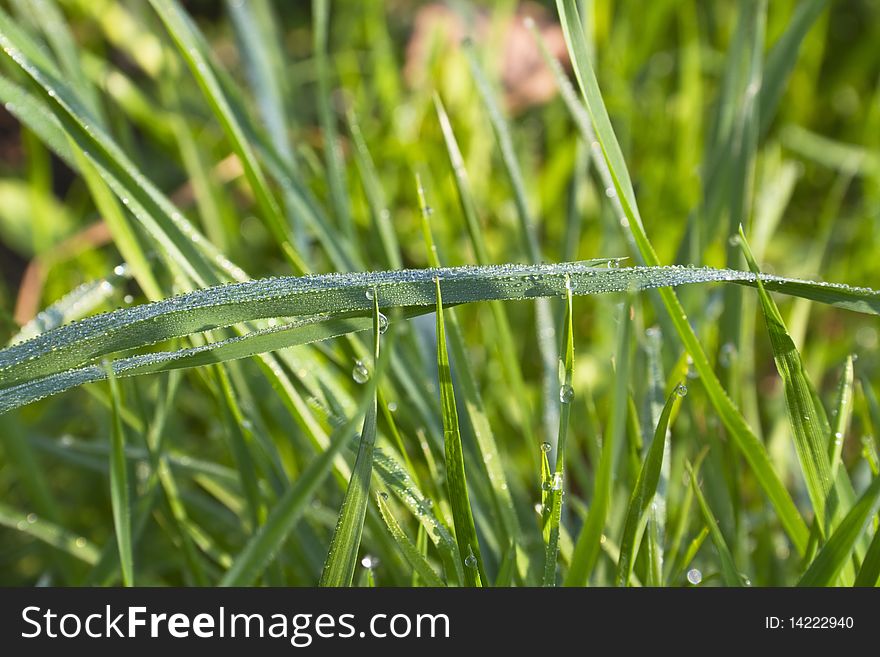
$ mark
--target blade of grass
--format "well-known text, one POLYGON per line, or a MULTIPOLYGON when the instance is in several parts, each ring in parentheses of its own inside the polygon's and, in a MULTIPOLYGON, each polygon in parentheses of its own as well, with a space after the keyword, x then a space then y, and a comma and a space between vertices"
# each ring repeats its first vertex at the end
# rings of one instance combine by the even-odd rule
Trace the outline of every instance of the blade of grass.
MULTIPOLYGON (((783 381, 788 412, 796 450, 801 466, 820 532, 824 534, 826 527, 826 500, 833 484, 827 449, 828 435, 819 416, 820 410, 814 399, 812 386, 808 379, 799 353, 788 333, 778 308, 764 288, 759 276, 757 280, 759 296, 777 368, 783 381)), ((741 248, 750 268, 757 276, 760 272, 747 243, 744 231, 740 226, 739 235, 741 248)))
POLYGON ((873 587, 877 586, 880 579, 880 531, 875 531, 874 537, 870 544, 856 578, 853 586, 862 587, 873 587))
POLYGON ((620 558, 617 565, 616 586, 628 586, 637 553, 636 536, 645 518, 645 513, 657 490, 664 458, 666 438, 671 416, 677 403, 682 397, 682 388, 677 388, 668 398, 661 412, 651 444, 646 454, 630 499, 620 545, 620 558))
POLYGON ((440 277, 434 279, 436 290, 437 337, 437 353, 444 433, 447 484, 458 546, 464 568, 465 582, 470 586, 481 586, 488 581, 486 577, 472 513, 465 473, 460 431, 451 371, 447 350, 440 277))
POLYGON ((125 447, 126 441, 120 410, 122 403, 120 386, 109 365, 105 365, 112 404, 111 411, 110 489, 113 518, 123 586, 129 587, 134 585, 134 570, 131 528, 131 512, 125 447))
POLYGON ((834 585, 842 570, 846 566, 856 544, 864 532, 868 524, 880 505, 880 477, 875 477, 871 484, 848 512, 798 582, 798 586, 813 587, 834 585))
MULTIPOLYGON (((335 274, 297 278, 266 279, 202 290, 146 305, 122 309, 75 322, 0 351, 0 372, 3 376, 3 387, 0 391, 0 413, 79 384, 104 378, 103 369, 95 367, 73 370, 78 365, 120 350, 135 348, 197 332, 269 317, 307 316, 325 312, 362 314, 367 310, 366 290, 376 286, 383 301, 392 307, 429 306, 433 277, 443 278, 448 304, 565 295, 565 275, 571 280, 573 294, 605 293, 699 282, 726 281, 755 285, 755 274, 703 268, 596 268, 590 262, 547 265, 508 265, 354 274, 335 274), (49 378, 41 385, 40 378, 51 374, 49 378)), ((205 348, 206 355, 186 351, 179 356, 193 359, 190 364, 216 363, 209 350, 221 348, 226 359, 336 335, 363 328, 362 323, 339 324, 332 318, 326 327, 294 326, 286 336, 283 328, 253 334, 254 345, 238 341, 205 348)), ((880 305, 880 294, 872 290, 798 281, 798 294, 822 299, 835 305, 875 313, 880 305)), ((793 292, 793 280, 768 276, 761 277, 765 288, 782 292, 793 292)), ((167 354, 127 362, 125 366, 150 371, 150 358, 172 361, 174 357, 167 354)))
MULTIPOLYGON (((360 438, 358 454, 340 512, 320 581, 320 586, 351 587, 358 556, 369 497, 373 466, 373 454, 376 437, 377 401, 375 397, 368 408, 360 438)), ((373 303, 373 347, 374 365, 378 362, 380 339, 380 317, 377 292, 373 290, 371 295, 373 303)))
POLYGON ((95 545, 83 537, 69 531, 49 521, 37 517, 33 514, 24 514, 0 502, 0 524, 12 530, 18 531, 33 537, 90 565, 94 565, 99 560, 100 552, 95 545))
MULTIPOLYGON (((549 518, 543 532, 545 547, 545 555, 542 582, 542 586, 556 586, 556 581, 562 508, 564 491, 565 457, 569 420, 574 393, 572 386, 574 363, 573 306, 570 282, 566 288, 564 330, 562 341, 562 348, 559 358, 560 379, 558 397, 560 405, 558 436, 557 434, 555 472, 549 479, 549 518)), ((545 451, 542 463, 546 463, 548 456, 545 451)))
POLYGON ((739 573, 729 548, 718 526, 718 522, 711 510, 703 494, 697 479, 697 473, 688 461, 686 467, 694 494, 710 536, 714 544, 720 560, 722 578, 726 586, 738 587, 743 585, 743 580, 739 573))
POLYGON ((614 384, 611 409, 595 477, 592 502, 585 522, 577 538, 569 570, 565 580, 565 586, 586 586, 599 556, 602 537, 611 503, 615 465, 625 436, 628 392, 632 351, 632 333, 631 302, 628 298, 622 305, 618 317, 617 342, 614 384))
POLYGON ((392 514, 381 492, 377 497, 377 503, 381 516, 402 554, 421 580, 423 585, 433 587, 444 587, 444 583, 435 572, 423 555, 404 532, 392 514))

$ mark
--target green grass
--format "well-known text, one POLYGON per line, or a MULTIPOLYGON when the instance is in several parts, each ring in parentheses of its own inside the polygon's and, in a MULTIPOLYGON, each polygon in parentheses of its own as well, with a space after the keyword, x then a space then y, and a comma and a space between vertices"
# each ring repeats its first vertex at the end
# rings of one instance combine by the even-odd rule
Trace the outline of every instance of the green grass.
POLYGON ((570 68, 552 58, 553 36, 526 20, 532 50, 503 44, 514 2, 486 4, 493 29, 458 42, 437 29, 418 49, 407 44, 417 4, 384 9, 378 4, 230 2, 206 14, 177 2, 45 0, 0 6, 0 97, 5 107, 0 174, 0 436, 0 561, 3 584, 127 585, 540 586, 877 585, 880 572, 878 351, 880 202, 880 103, 877 7, 824 1, 656 3, 558 0, 546 7, 569 52, 570 68), (558 95, 524 107, 510 102, 526 75, 504 76, 507 56, 543 61, 558 95))

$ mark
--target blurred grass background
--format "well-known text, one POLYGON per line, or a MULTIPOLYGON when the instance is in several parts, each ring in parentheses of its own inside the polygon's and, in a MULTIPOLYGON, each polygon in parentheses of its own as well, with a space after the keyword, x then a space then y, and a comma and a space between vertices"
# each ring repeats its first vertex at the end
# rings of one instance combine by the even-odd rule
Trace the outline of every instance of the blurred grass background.
MULTIPOLYGON (((390 269, 377 222, 391 221, 404 267, 428 267, 414 175, 421 177, 442 264, 475 263, 432 96, 441 96, 461 148, 490 262, 526 262, 512 190, 461 43, 468 36, 510 123, 545 262, 632 255, 589 162, 586 148, 522 19, 532 15, 554 54, 570 69, 553 3, 480 2, 332 2, 325 58, 321 57, 311 2, 257 2, 243 14, 240 1, 181 3, 207 39, 216 65, 230 76, 244 105, 325 210, 335 238, 353 248, 355 269, 390 269), (369 151, 378 187, 372 184, 358 138, 369 151), (271 47, 254 49, 255 34, 271 47)), ((730 105, 722 90, 740 16, 760 3, 598 0, 581 2, 600 86, 630 170, 647 232, 663 264, 728 265, 728 221, 747 225, 764 271, 878 288, 880 278, 880 1, 829 2, 809 31, 754 161, 754 187, 741 217, 731 217, 726 195, 704 197, 711 136, 730 105)), ((135 163, 227 256, 254 277, 291 273, 221 128, 148 3, 101 0, 58 1, 77 65, 60 62, 66 78, 135 163)), ((0 109, 0 308, 4 338, 78 285, 109 276, 122 260, 84 182, 11 115, 0 109)), ((669 520, 681 522, 683 546, 701 532, 698 516, 679 517, 687 492, 682 462, 711 446, 702 473, 706 495, 740 567, 757 584, 787 584, 801 569, 691 372, 672 336, 657 337, 655 309, 646 295, 637 301, 637 349, 633 365, 634 434, 649 421, 650 368, 682 373, 691 390, 674 425, 669 520)), ((101 450, 110 428, 105 389, 96 384, 0 417, 0 451, 0 498, 23 513, 48 518, 99 547, 114 539, 101 450)), ((507 304, 527 397, 513 402, 488 303, 458 310, 471 360, 527 533, 524 550, 538 537, 532 505, 540 500, 538 456, 548 423, 542 420, 542 362, 530 303, 507 304)), ((858 355, 856 409, 843 455, 854 481, 866 481, 873 463, 878 334, 876 319, 790 300, 778 301, 822 400, 831 405, 846 356, 858 355)), ((681 297, 729 392, 768 447, 773 463, 799 504, 808 505, 790 439, 782 392, 760 318, 742 338, 755 365, 729 376, 732 354, 719 323, 726 306, 723 288, 682 289, 681 297)), ((571 528, 588 501, 614 379, 611 364, 618 335, 617 298, 576 299, 574 321, 576 353, 571 447, 571 528)), ((200 373, 187 373, 176 394, 167 427, 176 453, 231 466, 215 385, 200 373)), ((89 570, 12 529, 0 529, 0 583, 81 583, 89 570)), ((221 567, 242 541, 234 504, 217 488, 184 474, 180 485, 191 515, 210 537, 206 559, 221 567)), ((241 366, 254 396, 241 402, 245 414, 278 448, 293 478, 311 452, 280 403, 249 361, 241 366)), ((328 483, 292 543, 282 582, 315 584, 342 493, 328 483)), ((167 509, 157 505, 136 551, 149 564, 140 583, 194 583, 191 569, 181 563, 167 509)), ((12 0, 4 5, 15 21, 57 53, 61 48, 47 1, 12 0)), ((410 583, 380 525, 367 525, 363 546, 381 565, 373 567, 377 584, 410 583)), ((393 399, 397 423, 419 474, 428 479, 433 470, 418 444, 430 428, 404 399, 393 399)), ((166 379, 154 377, 124 382, 131 414, 147 419, 166 379)), ((351 348, 336 343, 306 348, 353 391, 351 348)), ((314 272, 336 267, 309 229, 291 217, 296 249, 314 272)), ((789 26, 797 1, 767 2, 765 53, 789 26)), ((609 516, 609 529, 620 526, 638 461, 624 459, 617 477, 622 488, 609 516)), ((147 300, 135 282, 114 279, 101 310, 147 300)), ((710 583, 719 570, 708 541, 691 563, 710 583)), ((311 410, 324 421, 335 412, 313 398, 311 410)), ((133 478, 143 484, 150 467, 136 459, 133 478)), ((594 581, 610 583, 611 555, 594 581)), ((175 292, 174 279, 158 273, 164 292, 175 292)), ((493 545, 495 572, 507 546, 493 545)), ((666 583, 684 585, 683 569, 666 583)), ((2 74, 17 78, 5 59, 2 74)))

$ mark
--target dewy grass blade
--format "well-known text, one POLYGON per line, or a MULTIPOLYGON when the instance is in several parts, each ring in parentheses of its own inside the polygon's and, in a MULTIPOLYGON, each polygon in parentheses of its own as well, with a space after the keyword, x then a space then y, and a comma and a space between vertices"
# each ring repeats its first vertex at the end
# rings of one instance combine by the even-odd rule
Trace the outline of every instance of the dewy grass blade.
MULTIPOLYGON (((541 296, 564 296, 566 276, 570 279, 573 295, 596 294, 701 282, 726 281, 755 286, 755 274, 705 268, 662 267, 604 268, 589 262, 541 265, 505 265, 351 274, 333 274, 256 280, 197 291, 153 303, 86 318, 0 350, 0 413, 63 390, 105 377, 101 368, 91 366, 77 371, 72 369, 115 352, 142 347, 189 334, 264 318, 326 316, 327 325, 305 321, 313 326, 271 327, 244 340, 235 340, 177 354, 144 355, 114 366, 122 375, 127 368, 137 373, 168 369, 165 364, 180 357, 182 366, 219 362, 367 328, 361 318, 370 311, 366 291, 376 286, 384 310, 398 307, 427 310, 433 303, 434 276, 443 279, 447 305, 480 301, 526 299, 541 296), (39 378, 56 376, 40 385, 39 378)), ((876 314, 880 308, 880 294, 872 290, 789 279, 767 275, 761 278, 766 289, 812 298, 843 307, 876 314)))
POLYGON ((630 499, 620 545, 620 558, 617 565, 616 584, 620 586, 628 586, 637 552, 636 538, 648 507, 656 492, 660 477, 668 428, 673 409, 682 396, 683 388, 678 386, 675 391, 669 396, 663 408, 650 446, 641 467, 630 499))
POLYGON ((849 355, 845 363, 843 372, 840 379, 834 413, 834 422, 828 448, 828 454, 830 466, 830 475, 832 480, 836 479, 842 456, 843 444, 848 431, 853 409, 854 371, 853 356, 849 355))
MULTIPOLYGON (((320 586, 345 587, 351 586, 356 565, 369 498, 373 466, 373 455, 376 438, 377 402, 375 396, 368 408, 360 438, 358 454, 340 512, 320 581, 320 586)), ((374 367, 378 363, 380 343, 380 319, 378 294, 374 288, 371 294, 374 312, 373 321, 373 345, 374 367)))
POLYGON ((111 412, 110 490, 112 510, 123 585, 128 587, 134 585, 133 551, 131 529, 131 514, 125 445, 126 441, 121 416, 122 403, 120 386, 109 365, 105 362, 112 404, 111 412))
MULTIPOLYGON (((558 560, 561 519, 565 482, 565 456, 571 408, 574 397, 572 384, 574 365, 573 306, 570 282, 566 287, 565 312, 563 327, 562 351, 559 358, 560 371, 562 375, 558 390, 560 408, 556 450, 555 471, 541 483, 549 483, 549 519, 544 529, 545 555, 542 586, 556 586, 557 560, 558 560)), ((547 454, 544 452, 542 463, 546 462, 547 454)))
MULTIPOLYGON (((774 507, 781 522, 799 553, 804 554, 808 540, 808 529, 784 485, 774 470, 763 444, 752 431, 721 385, 674 291, 666 287, 658 292, 686 350, 691 356, 695 368, 710 399, 732 438, 745 457, 762 488, 774 507)), ((648 238, 638 212, 631 180, 604 104, 594 72, 590 64, 586 44, 574 0, 557 0, 557 6, 568 48, 590 117, 591 127, 587 125, 588 142, 598 144, 595 160, 598 168, 607 170, 614 187, 608 191, 618 200, 623 211, 622 224, 632 237, 638 252, 647 266, 659 266, 659 260, 648 238)))
MULTIPOLYGON (((812 388, 797 349, 788 333, 778 308, 764 288, 759 276, 757 283, 759 296, 768 331, 777 369, 783 382, 789 417, 796 449, 820 532, 824 532, 826 527, 826 500, 833 483, 827 450, 828 435, 819 416, 819 412, 813 396, 812 388)), ((739 234, 741 247, 750 268, 756 275, 760 273, 747 242, 744 231, 740 226, 739 234)))
MULTIPOLYGON (((374 401, 377 381, 385 370, 390 347, 382 351, 372 376, 367 383, 356 408, 348 420, 333 432, 327 448, 311 461, 295 481, 276 502, 266 521, 250 539, 236 557, 232 565, 220 581, 219 586, 246 586, 252 584, 262 573, 282 547, 290 533, 296 526, 318 489, 332 472, 334 459, 343 448, 352 441, 354 429, 361 417, 365 417, 374 401)), ((384 341, 390 342, 388 334, 384 341)))
POLYGON ((618 329, 613 398, 612 405, 594 481, 593 499, 585 522, 577 538, 569 570, 565 580, 565 586, 586 586, 599 556, 602 537, 612 499, 615 466, 626 432, 626 414, 629 395, 628 391, 632 353, 632 332, 631 301, 627 300, 621 307, 618 317, 618 329))
POLYGON ((726 586, 738 587, 743 585, 743 580, 738 571, 729 548, 718 526, 718 521, 710 508, 700 487, 696 472, 689 462, 686 466, 694 494, 706 525, 719 557, 722 577, 726 586))
POLYGON ((440 278, 435 278, 437 326, 437 355, 439 372, 446 464, 446 475, 449 499, 451 505, 456 537, 463 566, 466 584, 470 586, 482 586, 488 582, 486 577, 470 504, 465 471, 458 416, 453 386, 451 369, 447 352, 440 278))
POLYGON ((850 510, 822 548, 799 581, 797 586, 834 586, 838 576, 846 565, 857 542, 863 534, 868 524, 880 505, 880 477, 875 477, 872 483, 850 510))
POLYGON ((405 533, 394 517, 383 495, 387 493, 380 493, 377 497, 377 504, 382 518, 388 530, 404 557, 419 577, 423 585, 433 587, 444 587, 445 585, 416 546, 405 533))

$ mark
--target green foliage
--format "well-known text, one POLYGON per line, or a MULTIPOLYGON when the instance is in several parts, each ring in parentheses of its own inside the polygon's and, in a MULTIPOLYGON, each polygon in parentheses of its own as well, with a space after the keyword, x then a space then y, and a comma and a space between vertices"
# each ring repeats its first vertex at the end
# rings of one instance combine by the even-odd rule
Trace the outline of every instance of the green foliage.
POLYGON ((671 585, 794 585, 877 585, 880 573, 878 348, 880 95, 876 76, 880 19, 874 6, 821 0, 618 3, 556 0, 556 14, 522 20, 488 3, 485 22, 461 16, 456 2, 427 31, 410 4, 227 2, 214 11, 177 1, 16 0, 0 9, 0 98, 8 114, 0 140, 0 306, 5 344, 0 349, 0 560, 3 584, 440 586, 671 585), (564 41, 567 63, 550 54, 564 41))

